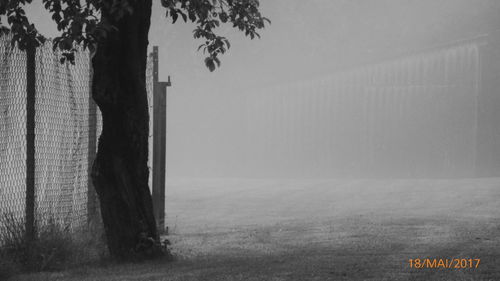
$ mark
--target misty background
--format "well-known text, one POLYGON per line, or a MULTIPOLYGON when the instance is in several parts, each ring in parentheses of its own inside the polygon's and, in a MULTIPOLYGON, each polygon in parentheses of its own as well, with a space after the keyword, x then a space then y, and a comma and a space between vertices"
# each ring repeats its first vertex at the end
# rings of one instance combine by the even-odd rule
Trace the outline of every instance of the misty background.
MULTIPOLYGON (((274 169, 279 170, 279 163, 261 168, 268 162, 265 158, 254 159, 255 144, 248 140, 248 97, 279 87, 312 80, 346 70, 394 59, 442 45, 495 32, 500 28, 500 2, 495 0, 423 0, 381 0, 377 1, 359 0, 317 0, 311 1, 289 0, 260 1, 263 15, 271 19, 272 24, 262 31, 260 40, 250 40, 229 26, 221 28, 220 32, 231 41, 231 49, 222 58, 222 66, 211 74, 205 67, 202 53, 195 50, 202 43, 192 38, 193 25, 179 22, 173 25, 158 1, 154 1, 153 15, 149 37, 151 46, 159 46, 160 60, 160 80, 165 81, 170 74, 173 86, 168 88, 167 109, 167 178, 216 177, 301 177, 305 176, 336 177, 333 173, 300 173, 300 169, 282 169, 274 174, 274 169)), ((33 14, 33 19, 39 29, 49 37, 57 34, 47 15, 40 9, 41 3, 36 3, 28 12, 33 14)), ((312 170, 304 160, 304 170, 312 170)))

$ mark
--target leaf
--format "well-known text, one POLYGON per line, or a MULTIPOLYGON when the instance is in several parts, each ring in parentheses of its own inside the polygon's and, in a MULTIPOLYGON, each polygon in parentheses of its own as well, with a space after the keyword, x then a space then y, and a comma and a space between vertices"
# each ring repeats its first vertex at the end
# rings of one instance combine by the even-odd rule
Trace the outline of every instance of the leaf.
POLYGON ((211 57, 207 57, 206 59, 205 57, 205 64, 210 71, 211 72, 213 72, 215 70, 215 66, 214 61, 211 57))
POLYGON ((192 22, 195 22, 196 20, 196 16, 194 12, 194 11, 191 10, 188 12, 189 18, 192 22))
POLYGON ((226 13, 224 12, 223 12, 219 14, 219 17, 222 23, 226 23, 228 19, 228 17, 226 13))
POLYGON ((56 12, 56 14, 55 12, 52 16, 52 19, 57 23, 59 23, 62 18, 61 18, 60 14, 56 12))
POLYGON ((184 22, 187 22, 187 15, 180 10, 178 10, 178 13, 181 14, 182 20, 183 18, 184 22))

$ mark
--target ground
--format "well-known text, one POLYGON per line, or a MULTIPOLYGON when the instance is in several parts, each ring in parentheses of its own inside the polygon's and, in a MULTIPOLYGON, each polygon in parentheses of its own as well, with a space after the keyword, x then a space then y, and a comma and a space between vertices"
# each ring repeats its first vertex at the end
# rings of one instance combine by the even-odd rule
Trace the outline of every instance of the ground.
POLYGON ((215 180, 169 180, 167 187, 167 219, 173 251, 177 257, 176 261, 168 263, 161 261, 137 264, 113 265, 98 267, 86 266, 61 272, 17 276, 15 280, 32 281, 51 280, 142 280, 349 280, 500 280, 500 178, 482 179, 434 180, 241 180, 237 179, 215 180), (410 268, 408 260, 418 258, 479 258, 479 268, 465 269, 420 269, 410 268))

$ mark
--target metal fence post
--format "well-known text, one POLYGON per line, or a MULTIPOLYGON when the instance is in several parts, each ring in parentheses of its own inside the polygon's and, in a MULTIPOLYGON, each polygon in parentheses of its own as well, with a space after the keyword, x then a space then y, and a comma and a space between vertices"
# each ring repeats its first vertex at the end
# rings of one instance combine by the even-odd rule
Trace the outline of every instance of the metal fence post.
POLYGON ((91 174, 93 163, 96 155, 97 133, 97 107, 93 99, 92 94, 92 66, 90 66, 89 81, 88 113, 88 150, 87 159, 88 163, 87 170, 88 179, 87 188, 87 223, 93 223, 97 218, 97 199, 96 192, 93 185, 91 174))
POLYGON ((26 87, 27 96, 26 101, 26 167, 26 179, 25 224, 26 238, 28 243, 34 242, 35 234, 35 110, 36 88, 36 61, 35 63, 36 48, 31 44, 26 50, 27 57, 26 72, 26 78, 27 82, 26 87))

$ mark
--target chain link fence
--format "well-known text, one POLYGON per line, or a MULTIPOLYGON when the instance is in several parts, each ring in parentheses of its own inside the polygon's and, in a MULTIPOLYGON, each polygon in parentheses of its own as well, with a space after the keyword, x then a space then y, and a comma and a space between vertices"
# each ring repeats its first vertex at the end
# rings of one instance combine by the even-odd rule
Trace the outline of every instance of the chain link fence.
MULTIPOLYGON (((68 63, 60 64, 60 53, 52 50, 52 43, 49 41, 36 49, 35 62, 35 143, 34 147, 35 155, 35 189, 35 219, 39 225, 50 220, 74 230, 86 225, 93 217, 99 215, 96 199, 89 177, 89 170, 95 154, 96 143, 102 129, 102 118, 91 98, 91 76, 92 72, 89 52, 80 48, 76 54, 74 65, 68 63)), ((26 214, 27 166, 27 70, 27 53, 11 47, 11 36, 2 36, 0 40, 0 216, 13 218, 20 221, 24 220, 26 214)), ((153 73, 152 56, 148 56, 147 78, 148 102, 150 102, 150 120, 152 120, 153 73)), ((0 219, 0 231, 4 228, 0 219)))
POLYGON ((472 177, 476 172, 477 148, 482 144, 478 142, 481 124, 490 123, 489 119, 481 121, 480 116, 487 92, 481 90, 481 85, 489 85, 482 77, 486 71, 482 65, 488 54, 485 43, 492 41, 492 37, 480 36, 473 39, 455 43, 376 64, 363 66, 321 77, 277 86, 246 95, 247 115, 247 140, 249 144, 249 170, 267 176, 286 176, 291 174, 308 177, 472 177), (274 175, 267 173, 272 170, 274 175))
POLYGON ((25 194, 24 194, 26 178, 26 109, 26 54, 15 48, 11 50, 10 38, 3 37, 0 41, 0 155, 0 213, 4 214, 8 212, 17 217, 23 216, 25 208, 25 194))

